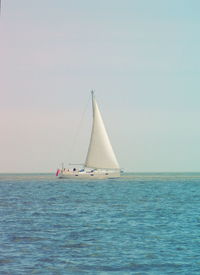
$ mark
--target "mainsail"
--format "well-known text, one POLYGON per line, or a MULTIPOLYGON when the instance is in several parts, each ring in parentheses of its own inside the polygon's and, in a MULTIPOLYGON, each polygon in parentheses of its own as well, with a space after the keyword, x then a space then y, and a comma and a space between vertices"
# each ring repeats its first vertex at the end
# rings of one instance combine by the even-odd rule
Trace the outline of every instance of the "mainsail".
POLYGON ((92 130, 89 147, 85 163, 85 167, 87 167, 99 169, 120 169, 120 168, 112 147, 107 133, 102 119, 101 114, 94 96, 93 90, 92 92, 92 96, 93 116, 93 121, 92 130))

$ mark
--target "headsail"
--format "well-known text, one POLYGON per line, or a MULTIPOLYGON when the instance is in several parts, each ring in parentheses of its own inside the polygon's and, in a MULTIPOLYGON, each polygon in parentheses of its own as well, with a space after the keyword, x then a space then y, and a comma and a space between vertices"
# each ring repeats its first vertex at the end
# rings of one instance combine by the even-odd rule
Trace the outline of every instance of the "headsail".
POLYGON ((92 92, 92 96, 93 116, 93 123, 92 130, 89 147, 85 163, 85 167, 104 169, 119 169, 119 165, 115 155, 112 147, 107 133, 102 119, 101 114, 96 101, 94 97, 93 90, 92 92))

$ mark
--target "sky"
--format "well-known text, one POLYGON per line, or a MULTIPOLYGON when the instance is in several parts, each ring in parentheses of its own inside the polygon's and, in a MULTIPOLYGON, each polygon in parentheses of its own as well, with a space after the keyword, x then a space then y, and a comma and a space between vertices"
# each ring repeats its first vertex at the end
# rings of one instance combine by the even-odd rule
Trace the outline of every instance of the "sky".
POLYGON ((91 105, 90 90, 95 88, 95 94, 116 155, 121 167, 129 172, 200 172, 200 129, 199 125, 200 109, 200 53, 200 19, 199 15, 200 1, 196 0, 150 0, 103 0, 99 1, 85 0, 29 0, 3 0, 0 19, 0 173, 55 172, 63 161, 66 167, 69 162, 84 163, 89 142, 91 126, 91 105))

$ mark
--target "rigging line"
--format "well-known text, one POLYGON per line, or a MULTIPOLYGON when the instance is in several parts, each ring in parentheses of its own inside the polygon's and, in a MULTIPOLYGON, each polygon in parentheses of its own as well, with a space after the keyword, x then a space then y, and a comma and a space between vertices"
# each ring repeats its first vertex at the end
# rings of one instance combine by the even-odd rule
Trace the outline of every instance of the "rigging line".
POLYGON ((90 99, 90 96, 89 96, 86 104, 84 109, 83 110, 80 121, 79 122, 77 126, 77 128, 74 135, 72 144, 70 148, 69 154, 70 160, 72 156, 72 149, 73 151, 77 142, 77 140, 81 127, 82 123, 83 125, 83 120, 85 116, 86 112, 87 111, 90 99))

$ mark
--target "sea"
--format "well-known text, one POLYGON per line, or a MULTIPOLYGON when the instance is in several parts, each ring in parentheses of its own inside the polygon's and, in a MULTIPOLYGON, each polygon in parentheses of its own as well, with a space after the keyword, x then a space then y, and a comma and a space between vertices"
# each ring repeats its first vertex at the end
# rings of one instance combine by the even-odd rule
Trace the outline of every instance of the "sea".
POLYGON ((200 275, 200 173, 124 173, 121 178, 109 180, 74 180, 58 179, 52 174, 0 174, 0 275, 23 275, 39 274, 44 275, 79 274, 103 274, 166 275, 170 274, 200 275))

